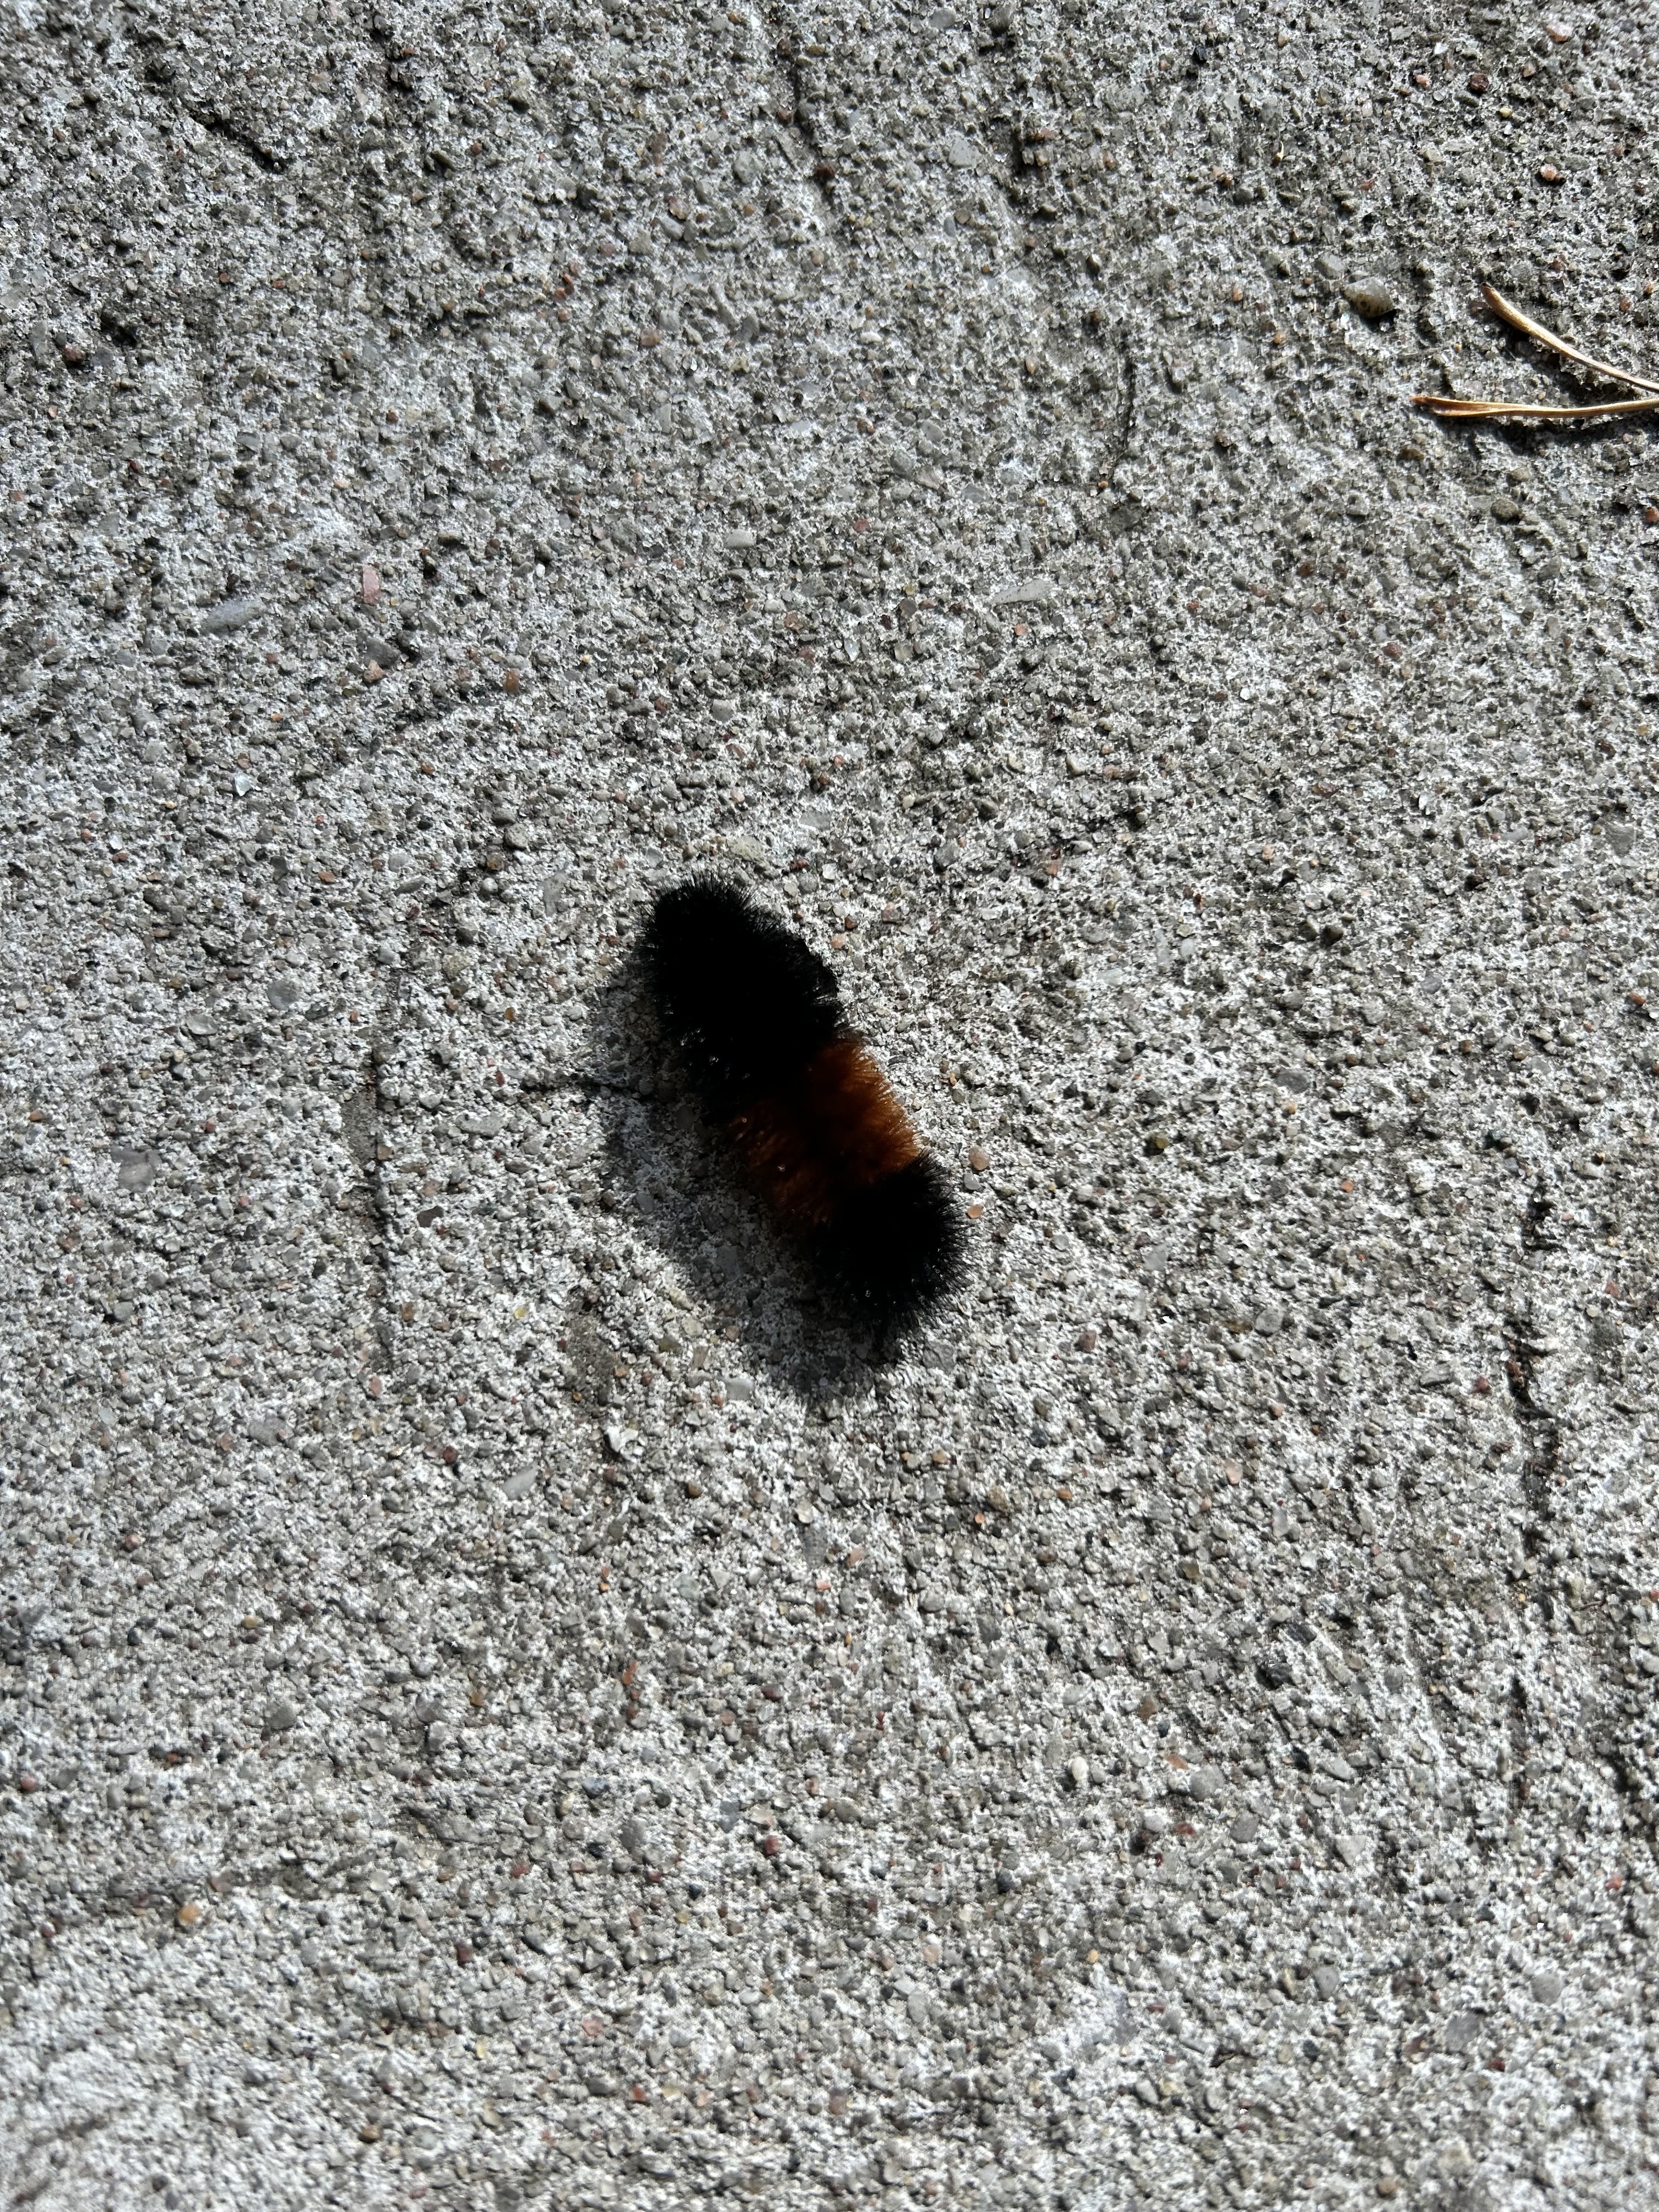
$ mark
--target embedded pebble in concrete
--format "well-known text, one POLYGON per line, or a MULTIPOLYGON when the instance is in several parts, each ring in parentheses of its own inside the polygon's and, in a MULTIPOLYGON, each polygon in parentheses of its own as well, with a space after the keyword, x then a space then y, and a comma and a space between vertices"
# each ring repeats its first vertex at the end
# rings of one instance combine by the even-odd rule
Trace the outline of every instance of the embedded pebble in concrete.
POLYGON ((1589 437, 1437 426, 1412 392, 1573 396, 1478 303, 1480 275, 1594 356, 1656 368, 1640 23, 1623 16, 1190 16, 1060 6, 455 11, 420 4, 102 11, 71 0, 11 24, 1 143, 12 245, 0 292, 7 935, 0 1856, 9 1909, 0 2161, 9 2202, 174 2204, 1200 2206, 1632 2204, 1651 2186, 1655 1772, 1653 538, 1659 499, 1639 423, 1589 437), (972 1259, 962 1295, 890 1360, 826 1307, 738 1190, 653 1048, 629 951, 654 889, 705 864, 738 874, 821 951, 961 1197, 972 1259))

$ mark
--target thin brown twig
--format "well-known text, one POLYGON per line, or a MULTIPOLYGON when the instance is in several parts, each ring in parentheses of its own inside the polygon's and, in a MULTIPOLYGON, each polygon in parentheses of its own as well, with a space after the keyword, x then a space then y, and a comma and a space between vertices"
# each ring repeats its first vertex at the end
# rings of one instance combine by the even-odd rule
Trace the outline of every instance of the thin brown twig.
POLYGON ((1659 410, 1659 396, 1581 406, 1559 406, 1461 398, 1448 395, 1417 395, 1413 403, 1445 419, 1480 420, 1513 416, 1535 420, 1575 422, 1630 416, 1659 410))
POLYGON ((1481 293, 1495 313, 1523 334, 1577 364, 1606 378, 1651 395, 1659 396, 1659 382, 1595 360, 1529 317, 1509 301, 1489 283, 1482 282, 1481 293))
POLYGON ((1546 422, 1578 422, 1638 415, 1659 410, 1659 382, 1596 360, 1527 315, 1502 295, 1492 284, 1482 281, 1481 293, 1493 313, 1524 335, 1577 366, 1645 395, 1642 398, 1565 407, 1543 404, 1468 399, 1446 394, 1415 394, 1413 404, 1445 420, 1512 419, 1546 422))

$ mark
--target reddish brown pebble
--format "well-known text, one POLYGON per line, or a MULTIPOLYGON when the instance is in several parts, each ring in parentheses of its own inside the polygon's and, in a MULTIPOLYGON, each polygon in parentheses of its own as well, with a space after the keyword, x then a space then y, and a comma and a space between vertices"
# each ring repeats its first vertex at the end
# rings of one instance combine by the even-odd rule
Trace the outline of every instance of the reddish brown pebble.
POLYGON ((1489 86, 1489 80, 1484 74, 1474 73, 1468 78, 1468 88, 1473 94, 1480 94, 1486 93, 1489 86))
POLYGON ((1081 1332, 1076 1342, 1076 1348, 1082 1352, 1093 1352, 1098 1342, 1098 1334, 1093 1328, 1087 1328, 1081 1332))
POLYGON ((40 1787, 39 1778, 32 1773, 25 1772, 20 1774, 17 1778, 17 1786, 21 1794, 31 1794, 40 1787))
POLYGON ((1540 180, 1548 185, 1554 185, 1565 181, 1563 173, 1552 165, 1547 163, 1541 166, 1538 173, 1540 180))
POLYGON ((192 1900, 182 1904, 178 1909, 176 1916, 178 1923, 182 1929, 191 1929, 198 1926, 204 1917, 205 1909, 201 1904, 192 1900))
POLYGON ((471 1963, 475 1954, 472 1947, 464 1941, 455 1943, 455 1955, 458 1965, 465 1966, 471 1963))
POLYGON ((647 325, 640 333, 640 343, 642 348, 648 349, 655 347, 659 342, 659 332, 655 327, 647 325))
POLYGON ((969 1166, 976 1172, 982 1173, 988 1170, 991 1164, 990 1155, 985 1148, 977 1146, 970 1148, 969 1155, 969 1166))

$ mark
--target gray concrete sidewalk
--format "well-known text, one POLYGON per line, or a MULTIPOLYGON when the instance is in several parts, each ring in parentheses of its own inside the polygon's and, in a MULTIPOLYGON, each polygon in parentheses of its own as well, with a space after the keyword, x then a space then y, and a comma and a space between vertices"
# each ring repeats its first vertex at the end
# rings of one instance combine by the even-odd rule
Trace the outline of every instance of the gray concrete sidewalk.
POLYGON ((9 17, 0 98, 0 718, 5 744, 3 1510, 0 2178, 15 2206, 817 2206, 1632 2208, 1656 2203, 1654 1478, 1656 475, 1646 431, 1446 430, 1408 405, 1414 390, 1572 396, 1476 299, 1480 274, 1597 353, 1655 374, 1651 21, 1481 11, 890 7, 108 9, 55 2, 9 17), (687 1110, 640 1008, 629 947, 653 887, 714 860, 800 921, 957 1182, 973 1241, 961 1299, 886 1364, 815 1295, 687 1110))

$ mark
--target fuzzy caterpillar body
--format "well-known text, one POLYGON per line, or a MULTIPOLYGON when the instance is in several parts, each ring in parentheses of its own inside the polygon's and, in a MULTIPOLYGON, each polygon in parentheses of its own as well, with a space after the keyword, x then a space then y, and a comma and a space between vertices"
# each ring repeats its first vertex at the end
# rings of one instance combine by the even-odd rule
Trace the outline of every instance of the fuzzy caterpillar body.
POLYGON ((725 1128, 747 1178, 783 1229, 805 1248, 830 1291, 854 1315, 880 1328, 901 1330, 917 1321, 960 1279, 965 1237, 951 1191, 866 1045, 846 1018, 834 974, 802 939, 733 884, 701 875, 659 894, 646 926, 641 950, 662 1031, 677 1048, 703 1106, 725 1128))

